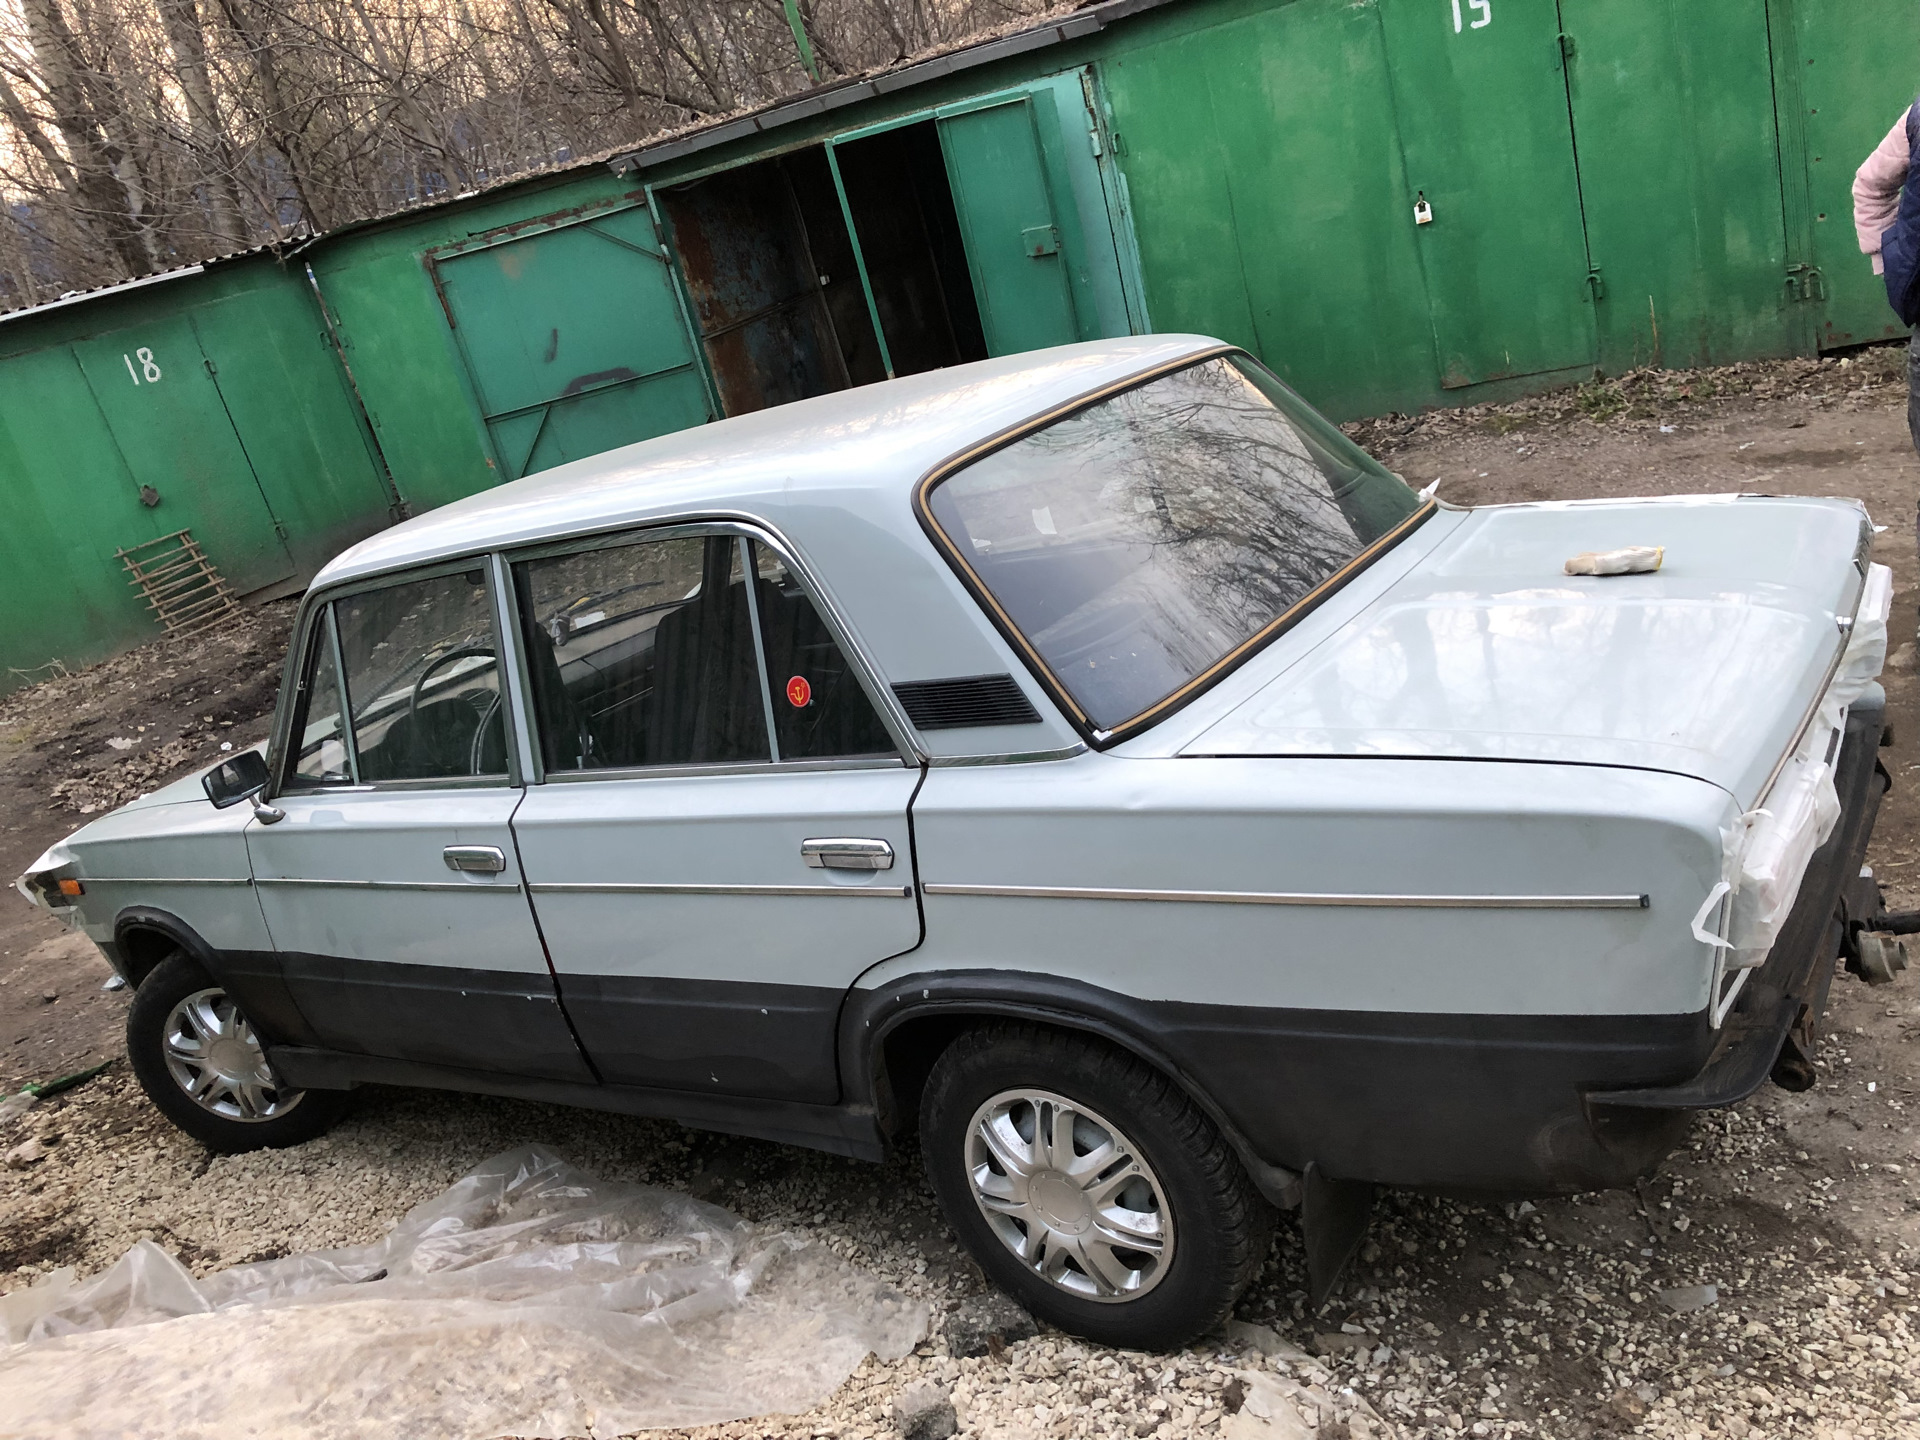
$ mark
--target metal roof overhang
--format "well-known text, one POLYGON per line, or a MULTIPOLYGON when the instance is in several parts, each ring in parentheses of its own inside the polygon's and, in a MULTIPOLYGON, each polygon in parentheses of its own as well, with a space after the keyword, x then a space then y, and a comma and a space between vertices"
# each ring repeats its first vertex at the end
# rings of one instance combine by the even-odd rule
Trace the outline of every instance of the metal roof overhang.
POLYGON ((1055 21, 945 53, 867 78, 845 80, 769 106, 765 109, 615 155, 605 162, 618 175, 676 160, 956 74, 1091 35, 1122 19, 1176 3, 1180 0, 1107 0, 1055 21))
POLYGON ((85 291, 72 293, 42 304, 0 313, 0 324, 5 324, 133 290, 203 273, 206 263, 196 263, 85 291))

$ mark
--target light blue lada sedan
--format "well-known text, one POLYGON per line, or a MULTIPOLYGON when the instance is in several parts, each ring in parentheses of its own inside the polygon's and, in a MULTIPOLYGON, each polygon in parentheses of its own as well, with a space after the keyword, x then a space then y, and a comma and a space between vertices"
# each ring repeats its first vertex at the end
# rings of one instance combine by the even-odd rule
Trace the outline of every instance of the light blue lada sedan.
POLYGON ((1880 796, 1887 585, 1857 503, 1739 496, 1457 509, 1413 492, 1241 351, 1201 337, 1151 337, 999 359, 819 398, 657 439, 508 484, 383 532, 333 561, 304 599, 270 743, 92 822, 39 860, 20 888, 85 931, 132 984, 130 1059, 156 1106, 214 1150, 293 1143, 324 1129, 357 1083, 443 1087, 591 1106, 872 1158, 914 1132, 947 1217, 992 1278, 1054 1324, 1129 1347, 1176 1344, 1217 1322, 1262 1261, 1277 1207, 1301 1207, 1317 1293, 1357 1239, 1371 1183, 1535 1193, 1631 1182, 1667 1153, 1695 1109, 1737 1102, 1769 1077, 1803 1085, 1836 956, 1881 979, 1896 955, 1862 859, 1880 796), (1569 574, 1570 558, 1631 548, 1630 574, 1569 574))

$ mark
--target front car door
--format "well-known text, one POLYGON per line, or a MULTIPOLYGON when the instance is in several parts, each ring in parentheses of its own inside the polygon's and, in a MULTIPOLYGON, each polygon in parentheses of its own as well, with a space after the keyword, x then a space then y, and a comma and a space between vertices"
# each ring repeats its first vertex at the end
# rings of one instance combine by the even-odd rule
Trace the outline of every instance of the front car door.
POLYGON ((481 559, 380 580, 308 607, 290 730, 281 740, 282 769, 274 803, 286 819, 247 829, 254 880, 288 988, 322 1046, 354 1054, 524 1076, 586 1081, 593 1079, 563 1017, 521 879, 508 822, 524 792, 512 772, 492 562, 481 559))
POLYGON ((839 1098, 834 1039, 841 1003, 856 976, 874 963, 913 948, 921 937, 906 813, 918 779, 791 560, 764 537, 738 527, 684 526, 528 556, 513 565, 528 689, 544 783, 531 787, 512 824, 567 1012, 606 1082, 821 1103, 839 1098))

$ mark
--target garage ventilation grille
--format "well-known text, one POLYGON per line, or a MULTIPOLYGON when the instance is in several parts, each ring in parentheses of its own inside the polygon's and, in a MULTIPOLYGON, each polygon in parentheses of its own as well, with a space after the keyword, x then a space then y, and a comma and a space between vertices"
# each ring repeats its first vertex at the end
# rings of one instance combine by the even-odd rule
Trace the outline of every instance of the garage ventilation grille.
POLYGON ((1038 723, 1041 717, 1010 675, 1004 673, 896 684, 892 687, 912 722, 922 730, 1038 723))
POLYGON ((129 581, 141 594, 156 617, 170 635, 187 636, 203 632, 241 609, 219 573, 187 529, 182 530, 115 553, 129 573, 129 581))

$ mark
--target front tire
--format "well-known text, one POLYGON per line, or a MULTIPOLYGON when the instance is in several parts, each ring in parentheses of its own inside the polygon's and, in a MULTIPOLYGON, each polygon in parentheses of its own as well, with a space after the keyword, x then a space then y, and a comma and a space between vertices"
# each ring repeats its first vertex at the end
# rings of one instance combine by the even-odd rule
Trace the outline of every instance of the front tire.
POLYGON ((1216 1127, 1170 1079, 1128 1054, 1081 1035, 1025 1026, 995 1026, 963 1034, 936 1062, 922 1099, 921 1132, 926 1170, 947 1218, 989 1277, 1037 1316, 1071 1333, 1122 1348, 1160 1351, 1182 1345, 1222 1321, 1265 1259, 1275 1220, 1216 1127))
POLYGON ((346 1108, 345 1092, 300 1090, 284 1085, 275 1074, 249 1021, 220 985, 184 952, 176 951, 155 967, 137 989, 128 1013, 127 1040, 130 1064, 148 1098, 174 1125, 219 1154, 297 1145, 326 1131, 346 1108))

